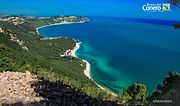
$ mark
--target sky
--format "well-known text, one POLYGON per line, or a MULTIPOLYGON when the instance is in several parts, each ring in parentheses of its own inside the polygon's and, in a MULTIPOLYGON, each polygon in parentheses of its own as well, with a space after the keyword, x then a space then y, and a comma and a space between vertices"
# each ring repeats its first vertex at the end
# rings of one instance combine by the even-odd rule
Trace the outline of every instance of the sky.
POLYGON ((171 5, 171 11, 169 12, 146 12, 142 10, 142 6, 145 4, 150 3, 166 3, 170 0, 28 0, 30 1, 24 0, 0 0, 0 14, 13 14, 39 16, 49 16, 70 15, 91 16, 100 16, 121 17, 125 17, 146 18, 165 19, 176 20, 180 20, 180 9, 179 7, 175 7, 171 5))

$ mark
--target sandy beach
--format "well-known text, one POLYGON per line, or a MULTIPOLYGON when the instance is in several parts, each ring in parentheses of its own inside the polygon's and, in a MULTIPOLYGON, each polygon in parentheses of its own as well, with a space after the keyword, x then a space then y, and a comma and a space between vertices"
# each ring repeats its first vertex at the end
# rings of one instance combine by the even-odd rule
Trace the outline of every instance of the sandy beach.
MULTIPOLYGON (((67 50, 62 56, 61 54, 62 58, 64 56, 68 56, 66 55, 71 56, 79 58, 75 55, 76 52, 80 47, 81 42, 77 42, 79 43, 76 43, 76 45, 73 50, 67 50)), ((39 35, 38 29, 50 26, 59 25, 67 24, 82 23, 86 23, 84 21, 80 22, 68 22, 64 21, 66 22, 57 23, 43 26, 36 28, 37 35, 38 33, 39 35)), ((87 77, 93 81, 93 80, 90 75, 90 63, 88 61, 84 60, 83 60, 86 64, 86 69, 85 67, 84 73, 87 77)), ((49 39, 58 39, 56 38, 46 38, 49 39)))
POLYGON ((72 51, 71 49, 71 56, 76 57, 77 57, 75 54, 76 52, 80 47, 81 42, 77 42, 79 43, 76 43, 76 45, 72 51))
MULTIPOLYGON (((82 61, 86 63, 86 67, 84 71, 84 73, 88 78, 92 80, 90 74, 90 63, 88 61, 84 60, 82 61)), ((80 43, 76 43, 76 47, 75 47, 73 51, 72 49, 72 54, 71 52, 72 56, 77 57, 75 54, 75 53, 80 47, 81 41, 80 43)))
MULTIPOLYGON (((85 67, 84 73, 88 78, 92 80, 90 74, 90 63, 88 61, 84 60, 82 61, 86 63, 86 69, 85 67)), ((76 44, 76 45, 74 49, 70 51, 72 52, 71 53, 70 52, 71 56, 79 58, 75 55, 76 52, 80 47, 81 42, 77 43, 76 44)))
MULTIPOLYGON (((87 21, 75 22, 68 22, 64 21, 64 22, 57 23, 43 26, 36 28, 36 31, 39 36, 39 34, 38 30, 41 28, 47 27, 50 26, 58 25, 71 24, 80 23, 84 23, 87 21)), ((62 57, 67 55, 67 52, 69 52, 68 55, 79 58, 75 55, 76 52, 80 47, 81 42, 77 42, 79 43, 76 43, 76 45, 73 50, 67 50, 62 56, 61 54, 62 57)), ((86 64, 86 69, 85 67, 84 73, 87 77, 93 81, 90 75, 90 63, 88 62, 89 61, 83 60, 86 64)), ((49 39, 59 39, 57 38, 44 38, 45 40, 47 39, 51 40, 49 39)))
MULTIPOLYGON (((118 95, 114 93, 102 86, 95 82, 91 77, 90 70, 92 69, 90 68, 91 66, 89 62, 83 59, 82 58, 83 62, 87 63, 86 64, 86 67, 84 71, 84 74, 91 80, 99 87, 103 90, 106 90, 110 93, 115 96, 116 96, 118 95)), ((77 42, 75 47, 71 50, 69 49, 70 50, 66 50, 66 52, 62 55, 61 56, 61 57, 65 56, 69 56, 76 57, 78 58, 75 53, 76 53, 76 52, 80 47, 81 42, 77 42)), ((72 24, 75 22, 62 22, 60 23, 52 24, 40 27, 36 28, 37 35, 38 33, 39 35, 38 29, 41 28, 49 26, 58 25, 68 24, 72 24)), ((58 39, 56 38, 46 38, 49 39, 58 39)), ((86 23, 84 22, 78 22, 81 23, 86 23)))
MULTIPOLYGON (((110 93, 115 96, 116 96, 118 95, 110 91, 104 87, 95 82, 91 77, 90 70, 92 69, 90 68, 91 66, 89 62, 83 59, 83 63, 84 61, 86 63, 86 67, 84 71, 84 74, 91 80, 99 87, 103 90, 108 90, 109 92, 110 93)), ((71 53, 71 56, 79 58, 75 55, 76 52, 80 47, 81 42, 78 43, 76 43, 76 45, 73 50, 72 49, 70 55, 71 53)))
POLYGON ((38 33, 39 35, 38 29, 50 26, 58 25, 71 24, 86 23, 85 22, 87 21, 74 22, 69 22, 65 21, 63 22, 52 24, 46 25, 36 28, 37 35, 38 33))

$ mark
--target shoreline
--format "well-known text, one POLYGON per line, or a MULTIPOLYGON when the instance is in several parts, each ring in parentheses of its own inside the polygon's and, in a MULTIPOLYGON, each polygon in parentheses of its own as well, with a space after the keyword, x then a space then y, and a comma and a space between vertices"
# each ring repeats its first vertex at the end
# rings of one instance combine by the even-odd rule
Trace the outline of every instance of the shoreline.
POLYGON ((87 22, 87 21, 73 22, 69 22, 66 21, 62 22, 51 24, 38 27, 36 29, 37 34, 40 35, 38 30, 42 28, 48 27, 51 26, 60 25, 73 24, 81 24, 87 22))
MULTIPOLYGON (((89 62, 83 59, 81 60, 86 63, 86 67, 84 71, 85 76, 87 76, 90 80, 94 81, 93 80, 90 75, 90 66, 91 66, 89 62)), ((79 43, 76 43, 76 45, 73 50, 72 49, 70 55, 73 57, 79 58, 80 57, 76 56, 75 52, 76 54, 76 52, 80 47, 81 42, 77 42, 79 43)))
MULTIPOLYGON (((83 59, 81 60, 86 63, 86 67, 84 71, 84 75, 90 79, 92 81, 100 88, 103 90, 106 90, 107 91, 114 96, 118 96, 118 95, 106 88, 101 85, 100 85, 95 81, 93 80, 90 73, 91 69, 91 65, 87 60, 83 59)), ((70 56, 78 58, 80 57, 76 56, 75 52, 76 54, 76 51, 80 48, 80 44, 83 42, 76 42, 76 46, 71 50, 66 50, 66 52, 62 55, 61 56, 61 57, 66 56, 70 56)), ((36 31, 38 35, 40 35, 38 31, 38 29, 50 26, 58 25, 71 24, 85 23, 87 21, 84 21, 80 22, 63 22, 47 25, 36 28, 36 31)), ((57 39, 60 37, 55 37, 57 38, 43 38, 46 39, 57 39)))
MULTIPOLYGON (((90 79, 92 81, 100 88, 103 90, 106 90, 107 91, 114 96, 119 96, 105 87, 99 84, 95 81, 93 80, 90 73, 91 69, 91 67, 90 69, 91 65, 87 60, 83 59, 81 60, 86 63, 86 67, 84 71, 84 75, 90 79)), ((81 42, 77 42, 79 43, 76 43, 76 45, 73 50, 72 49, 70 55, 71 53, 71 56, 78 58, 80 58, 74 54, 76 53, 76 52, 80 47, 81 42)))

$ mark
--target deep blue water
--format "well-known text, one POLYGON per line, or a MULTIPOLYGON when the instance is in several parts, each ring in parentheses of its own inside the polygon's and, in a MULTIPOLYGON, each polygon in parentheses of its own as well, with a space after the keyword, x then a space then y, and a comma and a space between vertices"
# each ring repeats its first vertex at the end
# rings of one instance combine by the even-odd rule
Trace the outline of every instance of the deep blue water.
POLYGON ((130 84, 135 83, 142 83, 147 85, 149 92, 151 92, 156 88, 157 84, 162 82, 163 78, 171 71, 176 71, 180 72, 180 29, 174 29, 173 24, 178 22, 162 20, 150 20, 121 18, 93 17, 89 17, 90 21, 86 23, 82 24, 59 25, 47 27, 39 29, 39 33, 47 37, 54 37, 65 36, 72 37, 81 41, 82 42, 81 47, 77 52, 76 55, 81 58, 85 59, 91 63, 91 75, 94 80, 98 83, 108 88, 117 93, 123 92, 121 88, 127 88, 130 84))

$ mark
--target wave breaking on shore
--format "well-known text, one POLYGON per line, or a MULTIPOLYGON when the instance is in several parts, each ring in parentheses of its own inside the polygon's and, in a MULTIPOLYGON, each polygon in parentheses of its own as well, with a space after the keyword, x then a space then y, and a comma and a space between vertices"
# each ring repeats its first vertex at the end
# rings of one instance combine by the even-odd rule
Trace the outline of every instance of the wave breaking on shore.
MULTIPOLYGON (((82 58, 83 62, 87 63, 86 64, 86 69, 85 67, 84 73, 88 78, 92 80, 90 73, 90 68, 91 66, 89 62, 83 59, 82 58)), ((79 43, 76 43, 76 45, 73 50, 72 49, 70 55, 71 53, 71 56, 79 58, 80 57, 76 56, 76 52, 80 47, 81 42, 77 42, 79 43)))
MULTIPOLYGON (((86 67, 84 71, 84 75, 86 75, 86 77, 87 77, 92 81, 100 88, 103 90, 106 90, 114 96, 117 96, 117 94, 116 94, 104 87, 100 85, 95 81, 93 79, 91 76, 91 72, 90 74, 91 68, 91 64, 86 60, 82 59, 84 63, 85 62, 86 63, 86 67)), ((80 57, 76 56, 76 52, 80 47, 81 42, 77 42, 79 43, 76 43, 76 45, 73 50, 72 49, 70 55, 71 53, 71 56, 79 58, 80 57)))
MULTIPOLYGON (((110 93, 115 96, 117 96, 117 94, 113 93, 113 92, 106 88, 101 85, 99 85, 96 81, 95 82, 91 76, 91 72, 90 74, 91 69, 91 65, 87 60, 83 59, 81 60, 86 63, 86 67, 84 71, 84 75, 90 79, 92 81, 100 88, 103 90, 106 90, 110 93)), ((76 56, 76 53, 78 49, 79 49, 82 42, 77 42, 75 47, 71 50, 67 50, 62 56, 61 54, 61 57, 66 56, 70 56, 78 58, 80 57, 76 56)), ((53 24, 43 26, 36 28, 36 31, 38 35, 40 35, 38 31, 41 27, 42 28, 50 26, 58 25, 71 24, 82 23, 86 23, 83 21, 79 22, 64 22, 53 24)), ((62 37, 57 37, 55 38, 43 38, 46 39, 57 39, 62 37)))

